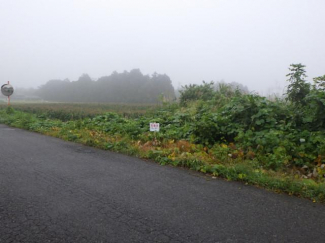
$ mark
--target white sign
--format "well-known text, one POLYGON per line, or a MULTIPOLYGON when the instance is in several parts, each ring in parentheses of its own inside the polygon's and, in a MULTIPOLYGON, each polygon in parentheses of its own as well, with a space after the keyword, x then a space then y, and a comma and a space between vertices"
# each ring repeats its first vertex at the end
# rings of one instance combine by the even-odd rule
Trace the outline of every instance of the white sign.
POLYGON ((160 123, 150 123, 150 131, 154 131, 159 132, 160 127, 159 124, 160 123))

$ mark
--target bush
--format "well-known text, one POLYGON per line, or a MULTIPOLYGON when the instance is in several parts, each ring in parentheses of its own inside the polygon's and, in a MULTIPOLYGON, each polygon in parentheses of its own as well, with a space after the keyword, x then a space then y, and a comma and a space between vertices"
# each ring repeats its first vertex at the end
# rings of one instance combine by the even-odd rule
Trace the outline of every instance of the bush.
POLYGON ((213 82, 207 83, 203 81, 203 84, 201 85, 192 84, 188 86, 189 85, 185 85, 181 91, 180 89, 180 104, 183 106, 192 101, 202 100, 206 101, 208 100, 212 100, 214 96, 214 92, 213 87, 214 83, 213 82))
POLYGON ((287 80, 291 83, 288 85, 287 94, 287 100, 288 100, 297 105, 299 104, 303 105, 306 104, 304 99, 308 94, 310 90, 310 84, 306 82, 305 77, 307 77, 305 73, 305 66, 299 63, 300 64, 291 64, 289 69, 290 73, 286 76, 290 78, 287 80))

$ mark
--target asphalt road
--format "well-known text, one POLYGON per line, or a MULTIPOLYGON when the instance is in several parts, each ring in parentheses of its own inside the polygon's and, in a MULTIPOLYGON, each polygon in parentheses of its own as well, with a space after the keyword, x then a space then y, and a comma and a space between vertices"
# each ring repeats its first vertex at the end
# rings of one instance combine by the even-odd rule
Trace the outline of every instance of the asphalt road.
POLYGON ((92 148, 29 132, 0 125, 0 242, 155 242, 325 242, 325 206, 303 199, 278 194, 239 183, 210 178, 185 169, 162 166, 152 162, 92 148))

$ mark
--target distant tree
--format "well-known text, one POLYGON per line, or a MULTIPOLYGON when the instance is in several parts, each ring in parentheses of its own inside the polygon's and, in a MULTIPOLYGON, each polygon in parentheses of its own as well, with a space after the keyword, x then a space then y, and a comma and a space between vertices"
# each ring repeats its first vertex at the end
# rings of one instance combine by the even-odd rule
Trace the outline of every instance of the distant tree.
POLYGON ((232 87, 232 88, 235 92, 235 90, 239 90, 240 92, 244 94, 248 94, 249 93, 249 89, 247 88, 248 87, 240 83, 236 82, 232 82, 228 84, 232 87))
POLYGON ((308 94, 310 91, 310 84, 306 82, 305 77, 307 77, 306 75, 305 66, 299 63, 300 64, 291 64, 289 69, 290 73, 285 76, 289 77, 287 81, 290 83, 288 86, 286 94, 287 94, 287 100, 293 102, 291 103, 300 104, 304 104, 304 99, 308 94))
POLYGON ((230 97, 234 95, 237 92, 239 92, 243 94, 248 94, 249 92, 247 86, 245 86, 239 83, 235 82, 227 83, 222 80, 223 81, 216 82, 214 86, 214 88, 217 92, 222 94, 226 97, 230 97))
POLYGON ((77 102, 104 102, 127 103, 151 103, 158 102, 159 98, 159 95, 163 94, 164 100, 170 99, 171 100, 175 98, 174 88, 173 87, 170 78, 165 74, 161 75, 156 73, 151 77, 148 75, 143 75, 139 69, 134 69, 129 72, 125 71, 121 73, 114 72, 109 76, 100 77, 97 81, 93 81, 88 74, 83 74, 77 81, 61 80, 49 80, 46 84, 41 86, 38 90, 38 94, 45 100, 54 101, 77 102))
POLYGON ((66 101, 61 99, 65 99, 67 95, 67 91, 69 90, 69 84, 71 84, 67 81, 63 81, 58 79, 53 79, 55 80, 50 80, 45 84, 40 86, 37 91, 36 93, 37 95, 45 100, 52 101, 61 101, 59 100, 66 101))
POLYGON ((82 74, 84 75, 80 76, 77 82, 79 82, 79 84, 84 83, 91 83, 92 81, 92 80, 88 74, 82 74))
POLYGON ((322 90, 324 90, 325 92, 325 75, 321 76, 313 78, 315 88, 322 90))
POLYGON ((160 95, 162 100, 165 101, 171 101, 175 99, 175 93, 174 89, 172 85, 172 82, 169 77, 165 74, 160 74, 154 73, 151 78, 153 87, 152 88, 152 92, 154 95, 156 97, 160 95))
POLYGON ((182 87, 182 90, 180 90, 180 105, 184 105, 188 102, 194 101, 197 100, 211 100, 214 96, 214 90, 213 88, 214 84, 213 82, 207 83, 205 81, 200 85, 194 84, 186 85, 182 87))

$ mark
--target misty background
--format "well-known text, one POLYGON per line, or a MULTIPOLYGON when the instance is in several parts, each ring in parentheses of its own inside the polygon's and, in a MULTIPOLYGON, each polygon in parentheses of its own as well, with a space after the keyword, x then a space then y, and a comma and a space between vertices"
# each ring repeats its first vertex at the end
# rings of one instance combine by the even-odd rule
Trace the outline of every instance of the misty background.
POLYGON ((66 80, 77 81, 86 73, 93 81, 112 75, 115 71, 121 74, 125 71, 139 70, 142 75, 150 78, 156 71, 161 76, 166 75, 175 89, 187 84, 198 84, 203 81, 220 81, 241 83, 251 91, 256 91, 263 95, 275 93, 283 94, 286 84, 286 76, 290 63, 301 63, 306 65, 307 80, 311 82, 312 78, 325 74, 325 23, 324 19, 325 1, 321 0, 182 0, 175 1, 169 0, 122 0, 118 1, 104 0, 14 0, 10 1, 0 0, 0 79, 3 84, 9 80, 14 87, 29 88, 37 88, 45 84, 50 80, 66 80))

